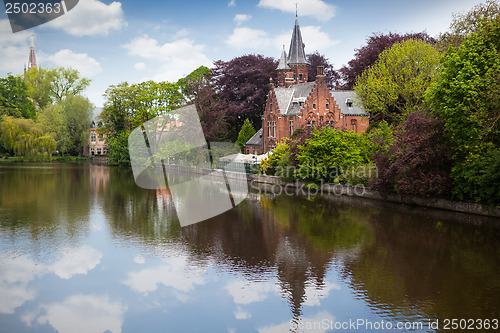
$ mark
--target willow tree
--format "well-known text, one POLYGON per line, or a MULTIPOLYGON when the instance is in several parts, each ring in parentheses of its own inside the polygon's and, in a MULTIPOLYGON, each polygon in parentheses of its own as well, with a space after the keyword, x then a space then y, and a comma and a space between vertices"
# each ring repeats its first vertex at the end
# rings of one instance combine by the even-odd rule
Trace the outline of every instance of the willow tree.
POLYGON ((35 161, 47 161, 51 160, 51 154, 56 148, 56 142, 52 136, 44 133, 34 121, 30 119, 15 118, 8 116, 2 116, 0 123, 0 141, 6 150, 12 151, 17 156, 22 157, 26 160, 35 161))

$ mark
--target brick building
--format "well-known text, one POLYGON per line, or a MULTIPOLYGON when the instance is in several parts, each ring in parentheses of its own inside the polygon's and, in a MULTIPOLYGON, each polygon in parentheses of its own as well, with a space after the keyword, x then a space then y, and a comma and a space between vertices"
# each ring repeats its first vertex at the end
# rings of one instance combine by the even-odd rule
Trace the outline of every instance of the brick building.
POLYGON ((261 154, 272 150, 283 138, 291 136, 296 129, 314 126, 318 128, 325 126, 330 126, 340 130, 349 130, 359 133, 366 131, 369 124, 368 115, 356 102, 356 93, 352 91, 330 91, 326 84, 323 67, 319 66, 317 72, 316 81, 308 82, 308 64, 306 59, 305 48, 302 38, 297 16, 295 23, 288 55, 283 51, 277 68, 278 74, 278 82, 270 82, 270 89, 262 119, 262 128, 245 144, 245 153, 256 153, 261 154))

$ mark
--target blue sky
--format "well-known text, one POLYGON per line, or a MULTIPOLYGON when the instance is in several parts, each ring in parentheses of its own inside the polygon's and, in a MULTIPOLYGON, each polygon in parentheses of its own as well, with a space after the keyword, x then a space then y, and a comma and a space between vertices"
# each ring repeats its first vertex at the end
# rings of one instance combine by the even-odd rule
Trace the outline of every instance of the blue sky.
MULTIPOLYGON (((28 59, 30 36, 34 34, 38 64, 45 67, 71 66, 93 81, 86 94, 96 106, 102 106, 104 102, 102 95, 109 85, 126 81, 134 83, 150 79, 158 81, 174 81, 186 75, 201 65, 210 66, 216 60, 228 60, 244 54, 261 54, 279 59, 283 45, 288 49, 295 17, 295 0, 264 0, 178 1, 131 0, 125 1, 92 0, 80 0, 77 6, 65 15, 50 22, 27 31, 12 33, 4 8, 0 15, 0 76, 4 77, 8 73, 21 74, 28 59)), ((451 21, 453 13, 468 11, 481 0, 379 0, 297 0, 299 20, 307 53, 318 51, 328 57, 335 68, 339 68, 353 57, 356 48, 361 47, 373 32, 396 32, 401 33, 426 31, 433 36, 446 31, 451 21)))

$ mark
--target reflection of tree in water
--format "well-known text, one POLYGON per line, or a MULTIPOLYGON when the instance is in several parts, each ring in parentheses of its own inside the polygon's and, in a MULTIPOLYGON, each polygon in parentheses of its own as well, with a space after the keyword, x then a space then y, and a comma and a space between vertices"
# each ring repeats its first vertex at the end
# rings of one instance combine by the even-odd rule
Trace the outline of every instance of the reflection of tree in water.
POLYGON ((0 170, 0 224, 4 229, 14 233, 20 230, 26 230, 33 242, 45 248, 49 247, 63 240, 75 242, 90 230, 89 215, 91 204, 91 197, 88 180, 89 170, 89 164, 22 164, 24 165, 3 166, 0 170))
POLYGON ((138 240, 147 244, 163 244, 178 240, 180 233, 180 227, 176 216, 174 207, 168 190, 146 190, 141 188, 136 185, 131 170, 122 168, 109 168, 109 184, 99 195, 99 202, 110 225, 112 232, 128 240, 138 240))
POLYGON ((352 285, 374 308, 379 309, 391 317, 415 315, 423 311, 424 315, 431 319, 458 318, 490 318, 500 313, 500 271, 498 246, 500 238, 500 229, 486 226, 479 227, 451 222, 444 222, 415 215, 395 213, 383 211, 371 216, 370 221, 375 233, 374 242, 359 253, 355 259, 345 263, 345 274, 350 276, 352 285))
POLYGON ((294 318, 298 319, 302 314, 302 306, 307 299, 306 287, 321 290, 325 287, 325 276, 333 257, 343 252, 357 248, 370 239, 370 228, 363 222, 363 214, 357 213, 353 208, 338 207, 320 200, 310 201, 303 198, 279 197, 271 199, 261 195, 260 201, 247 200, 237 208, 209 221, 181 229, 182 233, 194 250, 201 256, 214 256, 221 265, 231 271, 235 269, 247 275, 249 279, 262 279, 266 274, 277 275, 283 296, 287 298, 294 318))

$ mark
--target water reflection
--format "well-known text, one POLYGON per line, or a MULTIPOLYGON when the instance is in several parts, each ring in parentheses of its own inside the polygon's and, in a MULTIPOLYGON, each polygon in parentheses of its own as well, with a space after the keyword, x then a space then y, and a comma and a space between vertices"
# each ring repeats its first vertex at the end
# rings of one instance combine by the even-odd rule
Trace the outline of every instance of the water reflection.
POLYGON ((408 321, 451 318, 494 318, 500 311, 500 270, 499 229, 494 222, 481 226, 456 223, 456 214, 433 215, 421 210, 363 202, 355 205, 341 204, 329 198, 305 198, 254 194, 236 208, 204 222, 180 228, 169 190, 144 190, 136 186, 130 171, 102 166, 54 164, 37 167, 0 167, 0 326, 6 327, 41 330, 49 326, 60 332, 74 331, 71 326, 80 328, 82 332, 164 330, 166 326, 173 331, 218 331, 301 332, 304 324, 325 321, 343 321, 360 318, 408 321), (200 320, 192 320, 191 313, 196 313, 200 320))

